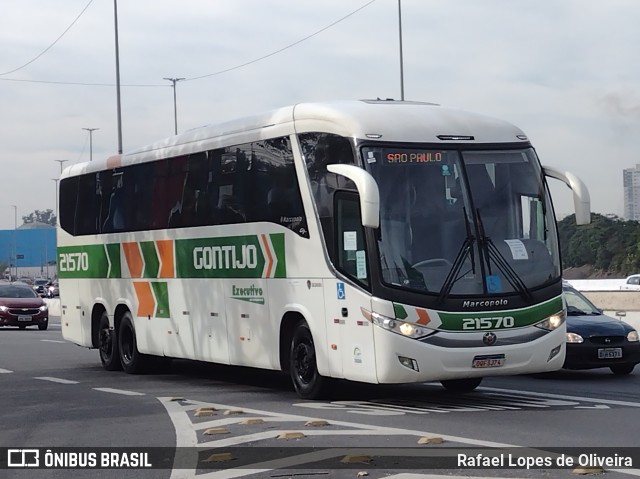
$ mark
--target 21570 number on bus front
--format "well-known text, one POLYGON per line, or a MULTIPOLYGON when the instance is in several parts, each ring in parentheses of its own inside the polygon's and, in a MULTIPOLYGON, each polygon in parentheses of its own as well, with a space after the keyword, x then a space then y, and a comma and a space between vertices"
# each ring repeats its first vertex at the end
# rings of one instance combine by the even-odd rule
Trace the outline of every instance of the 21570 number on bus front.
POLYGON ((464 318, 462 321, 462 330, 478 330, 497 329, 514 327, 515 323, 514 317, 510 316, 503 317, 477 318, 464 318))

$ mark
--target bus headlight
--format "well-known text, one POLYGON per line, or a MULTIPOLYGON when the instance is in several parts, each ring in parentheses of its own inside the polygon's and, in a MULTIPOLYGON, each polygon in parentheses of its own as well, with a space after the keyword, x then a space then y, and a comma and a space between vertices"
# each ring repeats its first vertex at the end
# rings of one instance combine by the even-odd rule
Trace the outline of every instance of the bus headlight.
POLYGON ((414 339, 418 339, 428 335, 434 332, 433 330, 423 327, 420 325, 399 320, 395 318, 390 318, 375 312, 371 312, 361 307, 361 311, 364 317, 375 325, 391 332, 414 339))
POLYGON ((566 314, 564 310, 550 316, 534 325, 535 326, 541 329, 546 329, 544 330, 552 331, 556 329, 562 325, 565 322, 566 314))

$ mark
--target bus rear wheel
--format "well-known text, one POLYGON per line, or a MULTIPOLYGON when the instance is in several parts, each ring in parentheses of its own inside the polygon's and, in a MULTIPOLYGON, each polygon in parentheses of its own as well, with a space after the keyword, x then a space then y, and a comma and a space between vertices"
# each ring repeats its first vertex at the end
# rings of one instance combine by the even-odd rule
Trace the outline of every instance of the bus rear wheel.
POLYGON ((319 373, 317 369, 315 348, 312 336, 309 328, 305 321, 301 321, 297 325, 294 331, 291 344, 289 369, 291 378, 295 389, 298 395, 304 399, 316 399, 321 396, 325 387, 326 380, 319 373))
POLYGON ((474 390, 479 386, 482 381, 482 378, 468 378, 466 379, 444 380, 440 382, 444 388, 450 391, 460 393, 470 392, 474 390))
POLYGON ((121 321, 117 339, 119 353, 119 357, 122 368, 127 374, 138 374, 143 372, 147 369, 150 359, 148 355, 143 354, 138 351, 137 346, 136 335, 132 315, 127 311, 123 316, 121 321))
POLYGON ((118 350, 118 345, 115 331, 111 329, 110 330, 108 316, 106 312, 103 312, 99 322, 98 339, 98 346, 102 365, 105 370, 111 371, 122 370, 118 350))

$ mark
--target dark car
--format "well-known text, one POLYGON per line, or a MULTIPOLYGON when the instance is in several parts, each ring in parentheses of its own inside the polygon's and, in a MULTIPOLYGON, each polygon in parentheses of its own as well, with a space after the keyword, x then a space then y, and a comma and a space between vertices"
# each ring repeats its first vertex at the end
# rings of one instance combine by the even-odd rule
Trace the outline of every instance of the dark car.
POLYGON ((17 283, 2 283, 0 286, 0 326, 16 326, 23 330, 28 326, 37 326, 41 330, 46 330, 48 326, 48 309, 47 305, 41 297, 35 292, 31 286, 17 283))
POLYGON ((565 369, 591 369, 607 367, 616 375, 626 375, 632 372, 636 364, 640 363, 640 344, 638 332, 630 325, 620 320, 604 315, 602 310, 593 305, 586 297, 573 288, 565 284, 563 290, 567 306, 567 336, 565 369))
POLYGON ((33 285, 33 289, 42 297, 48 296, 47 295, 47 285, 51 282, 47 279, 38 278, 34 280, 33 285))

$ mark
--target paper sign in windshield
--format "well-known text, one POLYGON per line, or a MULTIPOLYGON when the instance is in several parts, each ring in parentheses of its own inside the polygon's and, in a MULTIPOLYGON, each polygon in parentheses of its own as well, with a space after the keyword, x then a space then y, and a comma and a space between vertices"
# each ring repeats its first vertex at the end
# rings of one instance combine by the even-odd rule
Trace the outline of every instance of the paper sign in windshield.
POLYGON ((525 246, 520 239, 504 239, 505 242, 509 247, 511 251, 512 257, 515 260, 525 260, 529 259, 527 251, 525 246))

